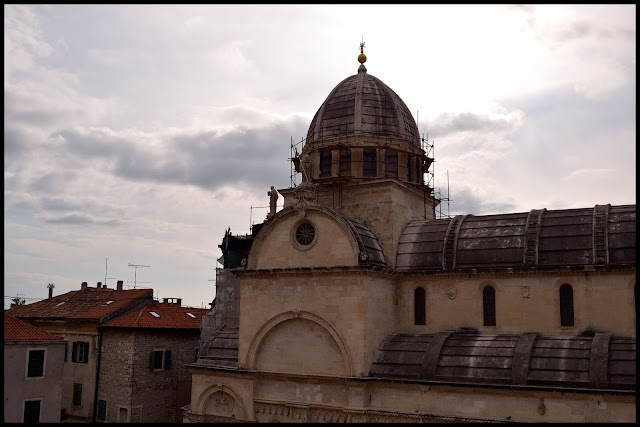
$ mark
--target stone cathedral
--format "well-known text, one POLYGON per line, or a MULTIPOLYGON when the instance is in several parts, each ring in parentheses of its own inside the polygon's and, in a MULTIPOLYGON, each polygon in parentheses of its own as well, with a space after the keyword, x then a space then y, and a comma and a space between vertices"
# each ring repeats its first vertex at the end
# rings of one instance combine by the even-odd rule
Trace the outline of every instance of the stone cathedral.
POLYGON ((216 297, 210 314, 204 317, 197 363, 189 365, 192 376, 191 404, 183 408, 184 422, 636 422, 636 206, 601 204, 581 209, 551 210, 536 208, 527 212, 435 218, 439 201, 424 178, 433 160, 422 147, 416 122, 402 99, 386 84, 367 72, 361 43, 358 72, 344 79, 329 93, 312 120, 303 146, 292 160, 301 177, 300 185, 269 191, 273 205, 264 223, 253 226, 251 234, 236 237, 228 230, 221 244, 225 267, 217 270, 216 297), (276 212, 275 202, 278 192, 284 199, 284 207, 276 212))

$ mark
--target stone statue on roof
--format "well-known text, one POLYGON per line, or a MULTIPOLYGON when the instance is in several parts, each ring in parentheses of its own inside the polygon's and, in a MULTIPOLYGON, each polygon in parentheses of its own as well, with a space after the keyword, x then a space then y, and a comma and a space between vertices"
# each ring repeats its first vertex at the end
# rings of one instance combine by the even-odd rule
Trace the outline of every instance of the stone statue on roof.
POLYGON ((278 193, 272 185, 270 191, 267 192, 267 194, 270 198, 270 200, 269 211, 267 215, 267 219, 269 219, 275 216, 276 210, 276 206, 278 197, 278 193))

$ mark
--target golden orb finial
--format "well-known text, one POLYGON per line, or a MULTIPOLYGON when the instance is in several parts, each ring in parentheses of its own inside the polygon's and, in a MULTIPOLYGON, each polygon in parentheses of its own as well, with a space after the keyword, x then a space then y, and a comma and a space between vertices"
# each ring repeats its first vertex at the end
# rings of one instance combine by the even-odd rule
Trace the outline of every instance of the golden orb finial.
POLYGON ((365 44, 363 40, 360 44, 360 47, 361 53, 358 57, 358 61, 362 64, 365 63, 367 58, 365 54, 364 56, 363 49, 365 44))

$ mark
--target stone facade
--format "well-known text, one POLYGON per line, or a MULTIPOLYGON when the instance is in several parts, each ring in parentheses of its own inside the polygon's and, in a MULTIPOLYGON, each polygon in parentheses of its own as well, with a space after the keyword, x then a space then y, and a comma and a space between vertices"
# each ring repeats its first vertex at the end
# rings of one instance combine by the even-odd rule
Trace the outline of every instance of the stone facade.
POLYGON ((277 191, 285 197, 284 208, 267 219, 253 239, 244 263, 227 267, 239 280, 239 327, 213 330, 203 348, 206 357, 189 366, 192 374, 192 401, 184 410, 184 422, 487 422, 636 422, 635 205, 597 205, 592 208, 479 216, 467 215, 435 219, 436 200, 422 178, 415 179, 405 165, 417 164, 415 171, 421 176, 432 161, 420 147, 416 124, 397 95, 360 67, 357 75, 345 79, 329 95, 313 119, 299 164, 304 173, 301 186, 277 191), (375 148, 376 173, 364 174, 364 148, 375 148))
POLYGON ((190 403, 191 376, 185 365, 195 361, 200 331, 138 330, 129 330, 121 328, 105 328, 103 335, 103 346, 101 364, 101 374, 97 399, 107 401, 106 422, 181 422, 180 407, 190 403), (150 370, 150 353, 155 350, 171 350, 171 367, 167 370, 150 370))

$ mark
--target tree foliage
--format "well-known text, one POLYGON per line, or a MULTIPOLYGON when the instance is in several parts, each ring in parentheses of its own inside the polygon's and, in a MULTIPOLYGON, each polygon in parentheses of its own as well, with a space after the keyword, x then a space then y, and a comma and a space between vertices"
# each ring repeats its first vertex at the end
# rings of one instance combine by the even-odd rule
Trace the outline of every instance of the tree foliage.
POLYGON ((13 298, 11 304, 10 303, 10 308, 25 305, 26 301, 25 299, 22 299, 17 296, 13 298))

